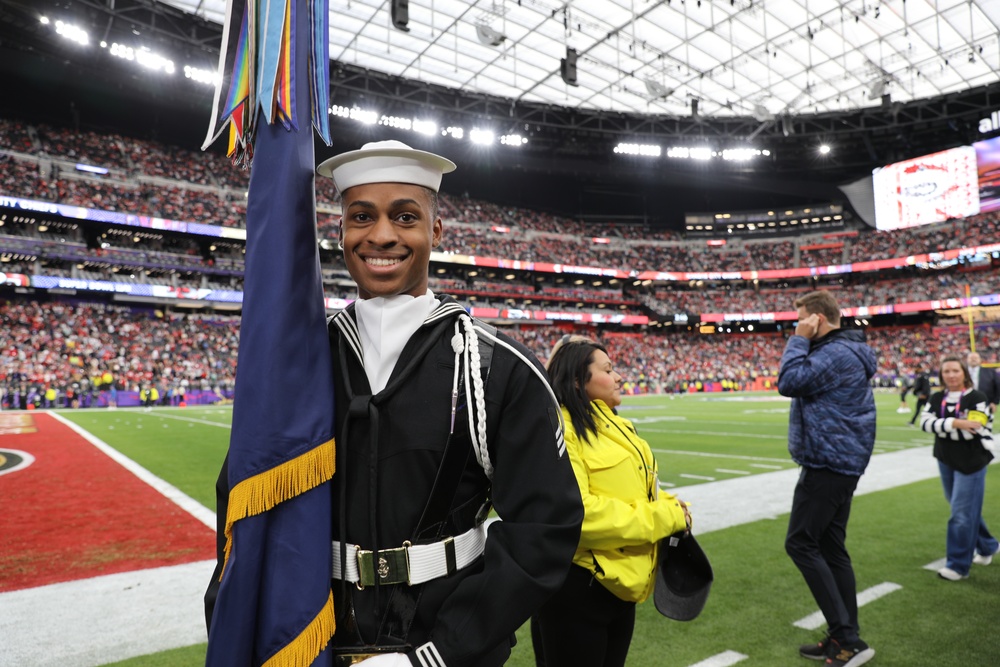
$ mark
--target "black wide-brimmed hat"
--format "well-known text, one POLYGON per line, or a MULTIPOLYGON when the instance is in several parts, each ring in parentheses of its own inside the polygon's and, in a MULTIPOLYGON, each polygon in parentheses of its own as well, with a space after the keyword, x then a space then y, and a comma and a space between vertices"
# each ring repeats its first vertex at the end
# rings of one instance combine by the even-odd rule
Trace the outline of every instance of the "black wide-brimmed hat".
POLYGON ((657 610, 663 615, 674 620, 685 621, 692 620, 698 616, 706 603, 714 576, 710 562, 693 535, 689 533, 673 535, 661 541, 654 593, 654 603, 657 610))

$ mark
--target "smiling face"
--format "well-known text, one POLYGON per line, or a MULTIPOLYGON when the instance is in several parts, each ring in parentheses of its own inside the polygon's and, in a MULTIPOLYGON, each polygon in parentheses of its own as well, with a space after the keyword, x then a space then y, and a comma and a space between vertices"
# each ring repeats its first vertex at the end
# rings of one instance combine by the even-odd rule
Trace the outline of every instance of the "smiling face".
POLYGON ((347 268, 357 284, 360 298, 386 297, 401 294, 421 296, 427 292, 430 250, 440 242, 442 234, 442 222, 434 209, 431 192, 420 186, 396 183, 375 183, 353 186, 343 193, 344 214, 341 225, 341 236, 347 268))
POLYGON ((958 361, 945 361, 940 368, 941 379, 947 390, 952 391, 963 391, 966 387, 966 379, 965 372, 958 361))
POLYGON ((606 353, 599 349, 594 349, 588 370, 589 376, 584 388, 589 400, 601 400, 611 408, 615 408, 622 403, 620 391, 622 378, 613 368, 610 359, 606 353))

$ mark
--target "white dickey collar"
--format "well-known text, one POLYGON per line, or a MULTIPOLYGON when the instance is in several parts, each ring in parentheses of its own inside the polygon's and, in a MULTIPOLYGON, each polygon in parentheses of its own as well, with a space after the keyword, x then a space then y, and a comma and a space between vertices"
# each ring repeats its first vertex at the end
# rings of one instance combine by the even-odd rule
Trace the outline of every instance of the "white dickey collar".
POLYGON ((427 317, 440 303, 428 289, 423 296, 399 295, 361 299, 356 302, 356 312, 363 353, 363 364, 373 394, 380 392, 386 385, 406 343, 424 322, 427 317))

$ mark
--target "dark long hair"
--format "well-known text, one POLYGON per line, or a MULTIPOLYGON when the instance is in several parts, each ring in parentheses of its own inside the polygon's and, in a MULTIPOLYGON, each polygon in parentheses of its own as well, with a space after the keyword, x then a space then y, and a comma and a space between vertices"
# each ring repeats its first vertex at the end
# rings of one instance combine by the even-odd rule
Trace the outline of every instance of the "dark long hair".
POLYGON ((574 430, 583 441, 589 442, 589 434, 597 434, 597 427, 592 414, 591 402, 584 388, 591 378, 589 367, 593 361, 594 351, 599 350, 607 354, 607 349, 601 344, 582 336, 564 336, 553 349, 546 367, 553 390, 559 402, 569 413, 574 430))

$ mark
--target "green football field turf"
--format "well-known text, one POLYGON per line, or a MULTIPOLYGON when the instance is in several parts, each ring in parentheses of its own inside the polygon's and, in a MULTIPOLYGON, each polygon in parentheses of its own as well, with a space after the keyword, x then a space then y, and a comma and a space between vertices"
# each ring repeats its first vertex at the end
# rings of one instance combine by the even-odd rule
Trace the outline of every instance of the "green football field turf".
MULTIPOLYGON (((992 667, 1000 664, 1000 561, 989 567, 975 566, 972 579, 956 583, 943 582, 924 566, 943 557, 948 510, 936 478, 855 498, 848 539, 861 591, 890 583, 901 587, 861 608, 862 635, 878 652, 872 664, 904 667, 992 667)), ((658 615, 650 602, 640 605, 628 665, 687 667, 729 651, 749 656, 738 661, 717 663, 754 667, 816 664, 797 657, 797 645, 821 637, 821 630, 803 630, 792 624, 817 610, 802 579, 783 551, 787 515, 706 534, 698 539, 712 560, 716 578, 709 602, 701 617, 690 623, 671 622, 658 615)), ((685 396, 672 399, 661 396, 627 398, 621 409, 656 451, 663 487, 678 487, 793 468, 786 451, 788 402, 775 395, 730 394, 685 396)), ((61 413, 186 493, 214 510, 214 482, 228 443, 230 408, 188 408, 61 413)), ((879 417, 876 453, 931 444, 930 436, 906 425, 910 415, 897 414, 897 394, 878 394, 879 417)), ((194 667, 204 663, 204 644, 114 663, 124 667, 194 667)), ((989 475, 985 516, 1000 533, 1000 467, 993 467, 989 475)), ((526 626, 518 632, 519 642, 508 664, 515 667, 534 665, 526 626)), ((927 466, 934 471, 934 462, 928 453, 927 466)))

